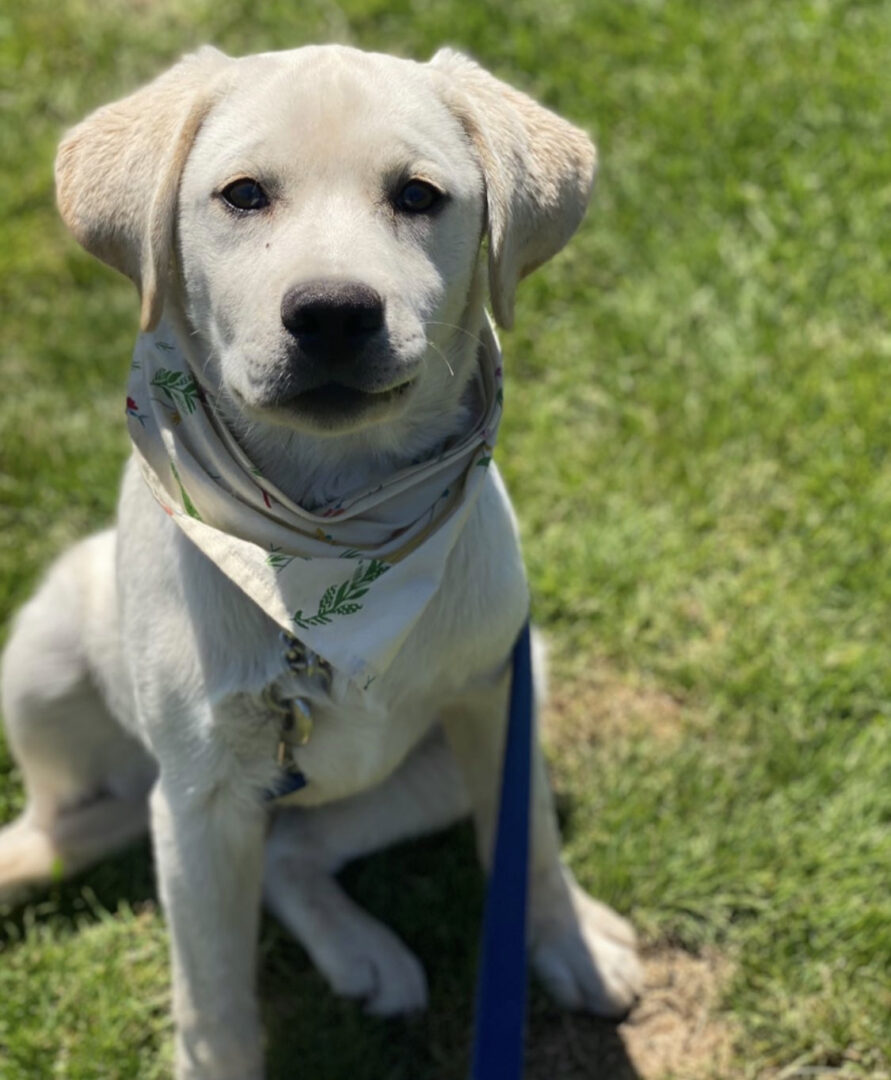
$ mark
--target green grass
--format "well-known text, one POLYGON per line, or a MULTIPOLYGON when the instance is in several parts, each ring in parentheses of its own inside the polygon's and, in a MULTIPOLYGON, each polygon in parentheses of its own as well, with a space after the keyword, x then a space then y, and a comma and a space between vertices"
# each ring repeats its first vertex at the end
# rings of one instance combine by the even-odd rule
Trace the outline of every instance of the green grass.
MULTIPOLYGON (((188 0, 150 4, 35 0, 0 15, 0 206, 4 215, 0 283, 0 610, 19 604, 56 551, 111 517, 126 444, 121 399, 138 306, 129 286, 91 262, 65 234, 52 209, 52 154, 61 129, 207 39, 234 53, 334 39, 422 58, 451 42, 593 131, 603 161, 594 209, 568 252, 521 287, 517 330, 506 336, 507 416, 499 456, 521 518, 537 617, 554 641, 556 679, 573 688, 593 666, 622 686, 654 688, 679 703, 672 738, 635 728, 623 737, 555 746, 553 769, 567 818, 567 849, 579 876, 594 893, 631 914, 651 942, 720 950, 733 961, 720 1006, 740 1024, 735 1075, 754 1077, 823 1066, 837 1076, 878 1076, 889 1069, 891 729, 891 329, 891 140, 891 2, 844 0, 515 1, 473 5, 452 0, 309 0, 305 3, 188 0)), ((136 850, 8 915, 0 947, 0 1074, 5 1080, 157 1078, 169 1070, 166 946, 145 850, 136 850)), ((273 1078, 305 1074, 319 1080, 455 1080, 464 1075, 481 889, 467 829, 379 857, 349 871, 349 888, 399 930, 426 961, 432 984, 431 1013, 411 1023, 382 1024, 331 998, 301 951, 270 924, 264 928, 262 986, 273 1078)), ((12 816, 22 800, 15 770, 1 757, 0 820, 12 816)), ((534 1036, 559 1038, 561 1020, 536 996, 534 1036)), ((592 1059, 589 1076, 617 1075, 592 1059)))

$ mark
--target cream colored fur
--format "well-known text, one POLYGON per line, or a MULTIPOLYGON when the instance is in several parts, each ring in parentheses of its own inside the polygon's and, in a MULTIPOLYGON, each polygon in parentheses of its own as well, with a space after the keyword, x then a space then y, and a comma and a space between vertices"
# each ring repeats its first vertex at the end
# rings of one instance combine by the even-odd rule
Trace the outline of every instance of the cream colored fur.
MULTIPOLYGON (((131 464, 124 478, 117 528, 88 539, 61 558, 18 617, 3 662, 3 705, 10 745, 24 776, 28 801, 24 815, 0 833, 0 889, 6 893, 85 866, 150 826, 171 935, 178 1080, 258 1080, 263 1072, 255 983, 256 935, 261 896, 303 943, 333 988, 383 1016, 418 1009, 426 1002, 425 973, 404 943, 347 899, 332 874, 350 858, 475 813, 481 858, 488 861, 503 739, 510 646, 526 612, 527 597, 507 588, 518 546, 510 504, 495 471, 448 563, 442 586, 389 671, 364 692, 337 677, 329 694, 306 686, 316 718, 313 739, 299 754, 310 785, 272 815, 256 794, 275 777, 276 724, 263 709, 260 692, 282 670, 277 628, 198 552, 159 508, 131 464)), ((560 250, 582 219, 593 175, 594 151, 586 135, 450 50, 425 65, 333 46, 235 59, 205 48, 130 97, 96 112, 65 137, 56 172, 61 215, 85 248, 132 278, 141 292, 143 327, 165 318, 196 368, 218 389, 226 417, 254 461, 289 496, 311 506, 380 480, 459 429, 487 290, 479 243, 488 230, 488 277, 495 316, 509 325, 517 280, 560 250), (279 307, 288 288, 317 279, 353 279, 376 289, 386 302, 385 374, 413 373, 412 389, 370 419, 321 424, 272 400, 291 361, 279 307), (449 193, 438 214, 407 220, 386 201, 399 177, 423 176, 449 193), (272 196, 269 212, 238 217, 221 205, 220 189, 241 175, 260 179, 272 196)), ((620 1017, 635 1001, 639 978, 632 931, 625 921, 584 894, 563 864, 542 753, 535 747, 530 938, 534 968, 564 1005, 620 1017)))

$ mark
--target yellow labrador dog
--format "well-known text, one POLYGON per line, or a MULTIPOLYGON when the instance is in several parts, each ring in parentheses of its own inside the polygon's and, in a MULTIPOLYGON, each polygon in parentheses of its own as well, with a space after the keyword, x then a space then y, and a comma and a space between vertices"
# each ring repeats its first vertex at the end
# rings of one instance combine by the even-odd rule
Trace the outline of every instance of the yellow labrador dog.
MULTIPOLYGON (((594 150, 585 134, 451 50, 425 64, 329 45, 231 60, 211 47, 187 57, 144 89, 91 115, 64 138, 56 165, 60 214, 84 248, 132 278, 141 294, 142 331, 132 374, 151 394, 127 396, 136 452, 125 473, 116 528, 90 537, 61 558, 16 621, 3 663, 3 707, 10 745, 24 777, 28 808, 0 833, 0 889, 5 893, 80 869, 150 827, 172 942, 178 1080, 257 1080, 263 1072, 254 969, 258 915, 262 898, 304 945, 333 989, 383 1016, 421 1009, 427 997, 424 970, 403 942, 347 899, 333 875, 347 860, 474 813, 482 861, 488 860, 504 731, 509 654, 528 604, 511 505, 489 458, 499 403, 497 348, 483 305, 509 327, 517 281, 562 249, 584 215, 594 171, 594 150), (283 645, 281 599, 268 574, 291 578, 298 596, 283 645), (412 538, 396 558, 380 537, 402 533, 401 513, 412 538), (293 781, 286 801, 270 801, 283 769, 293 781), (445 511, 402 504, 429 497, 432 483, 445 511), (341 584, 321 580, 330 566, 347 568, 341 584), (263 536, 266 568, 256 562, 255 527, 263 536)), ((618 1018, 632 1006, 640 983, 633 934, 625 920, 584 894, 563 863, 541 750, 535 749, 529 932, 533 967, 562 1004, 618 1018)))

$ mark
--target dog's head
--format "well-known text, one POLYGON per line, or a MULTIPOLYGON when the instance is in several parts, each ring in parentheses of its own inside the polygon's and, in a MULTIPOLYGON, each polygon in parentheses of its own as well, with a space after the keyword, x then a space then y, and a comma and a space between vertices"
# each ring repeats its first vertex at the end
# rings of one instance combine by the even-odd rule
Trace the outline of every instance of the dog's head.
POLYGON ((470 371, 486 285, 479 258, 481 239, 488 232, 488 288, 497 321, 510 325, 516 282, 563 247, 583 217, 593 176, 594 150, 586 135, 457 53, 445 49, 427 65, 332 45, 232 60, 210 47, 186 58, 147 87, 93 114, 65 137, 56 163, 61 216, 86 249, 133 279, 142 294, 142 328, 154 327, 167 306, 183 318, 220 390, 250 418, 327 436, 381 425, 382 420, 421 423, 458 402, 470 371))

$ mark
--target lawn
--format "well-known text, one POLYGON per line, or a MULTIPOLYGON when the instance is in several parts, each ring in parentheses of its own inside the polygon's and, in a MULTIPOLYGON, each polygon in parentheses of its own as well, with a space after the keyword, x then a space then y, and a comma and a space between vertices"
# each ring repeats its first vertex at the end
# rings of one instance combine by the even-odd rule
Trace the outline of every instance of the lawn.
MULTIPOLYGON (((62 129, 206 40, 235 54, 330 39, 422 58, 449 42, 592 131, 603 163, 592 212, 569 250, 521 287, 516 330, 504 336, 508 409, 498 456, 520 514, 536 617, 552 642, 551 758, 571 864, 589 889, 633 918, 648 947, 651 993, 637 1027, 563 1018, 536 991, 530 1023, 529 1076, 552 1079, 888 1077, 891 1066, 891 671, 891 273, 891 4, 885 0, 625 0, 502 0, 484 5, 452 0, 270 0, 261 6, 238 0, 32 0, 0 14, 0 268, 0 622, 27 596, 38 574, 68 542, 111 519, 126 440, 120 403, 138 309, 130 287, 81 253, 54 216, 53 151, 62 129), (673 1049, 656 1036, 674 1016, 673 1049)), ((146 845, 0 916, 0 1076, 5 1080, 151 1080, 170 1074, 166 941, 146 845)), ((419 952, 431 976, 431 1012, 411 1022, 382 1023, 331 997, 301 951, 270 922, 263 927, 261 986, 269 1038, 270 1080, 457 1080, 465 1075, 482 885, 465 828, 351 867, 346 884, 419 952)), ((0 749, 0 821, 13 817, 23 798, 17 774, 0 749)))

